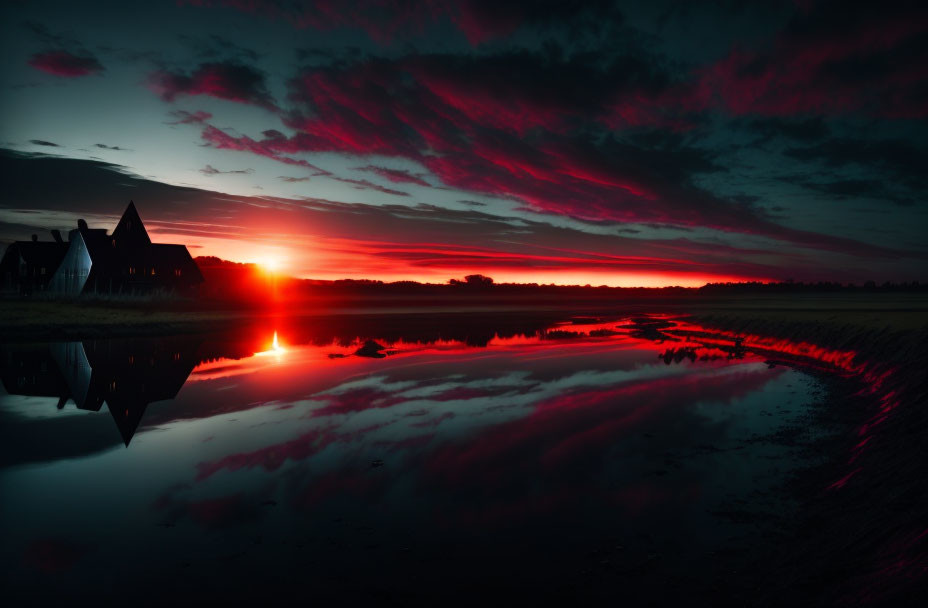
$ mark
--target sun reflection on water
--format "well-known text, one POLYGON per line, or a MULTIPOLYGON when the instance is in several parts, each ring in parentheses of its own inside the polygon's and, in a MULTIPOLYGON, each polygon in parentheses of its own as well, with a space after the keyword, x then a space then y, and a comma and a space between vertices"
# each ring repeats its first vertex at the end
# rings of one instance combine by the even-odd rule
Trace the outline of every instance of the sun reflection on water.
POLYGON ((279 360, 286 350, 280 343, 277 331, 274 331, 273 337, 270 345, 267 350, 256 352, 254 356, 274 356, 279 360))

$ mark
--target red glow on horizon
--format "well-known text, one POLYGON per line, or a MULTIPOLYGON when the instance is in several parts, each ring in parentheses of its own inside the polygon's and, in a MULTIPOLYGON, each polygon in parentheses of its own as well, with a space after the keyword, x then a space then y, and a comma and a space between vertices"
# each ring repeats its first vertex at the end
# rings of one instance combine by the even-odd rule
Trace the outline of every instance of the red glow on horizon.
POLYGON ((706 260, 702 249, 678 245, 668 249, 658 249, 645 240, 640 251, 625 253, 580 246, 540 246, 532 244, 499 247, 443 242, 436 240, 403 241, 358 239, 299 232, 304 227, 254 219, 246 226, 202 225, 195 232, 187 225, 152 223, 151 233, 156 241, 185 243, 194 257, 213 257, 241 264, 252 264, 267 277, 326 280, 378 280, 386 283, 404 281, 440 284, 472 274, 488 275, 497 283, 626 287, 698 287, 712 283, 776 280, 763 267, 718 253, 725 262, 706 260))
MULTIPOLYGON (((284 278, 327 280, 376 280, 387 282, 409 281, 444 284, 453 278, 458 279, 470 274, 481 274, 493 278, 496 283, 579 285, 618 287, 700 287, 708 283, 755 281, 771 281, 772 277, 745 276, 696 270, 659 270, 636 269, 634 265, 684 265, 674 260, 629 260, 623 264, 624 268, 612 270, 601 261, 555 256, 548 257, 534 256, 533 262, 546 262, 547 268, 524 266, 522 256, 490 261, 497 265, 471 265, 455 262, 452 255, 438 263, 428 262, 424 264, 413 259, 384 258, 375 251, 367 251, 359 246, 355 252, 344 249, 291 249, 268 253, 263 245, 249 242, 232 242, 226 239, 192 239, 188 234, 169 237, 165 234, 163 240, 171 238, 193 242, 193 256, 211 256, 242 264, 253 264, 266 275, 284 278), (549 267, 563 265, 562 269, 549 267), (579 267, 586 262, 588 267, 579 267)), ((428 255, 427 251, 418 248, 415 254, 428 255)), ((471 252, 461 252, 462 256, 473 257, 471 252)), ((699 266, 687 264, 691 268, 699 266)))

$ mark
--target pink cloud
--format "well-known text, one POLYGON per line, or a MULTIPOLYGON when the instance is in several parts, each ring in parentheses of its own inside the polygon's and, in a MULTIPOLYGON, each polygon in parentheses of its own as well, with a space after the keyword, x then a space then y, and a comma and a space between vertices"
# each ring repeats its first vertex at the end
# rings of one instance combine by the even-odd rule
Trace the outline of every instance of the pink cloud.
POLYGON ((919 97, 918 88, 928 77, 928 53, 904 46, 928 29, 928 13, 922 10, 909 14, 888 13, 855 21, 843 28, 812 35, 787 31, 777 38, 770 50, 735 49, 718 62, 697 71, 694 95, 706 105, 719 106, 734 114, 758 114, 774 116, 789 116, 799 114, 835 114, 860 113, 890 118, 920 118, 928 116, 928 105, 919 97), (874 63, 886 66, 875 71, 868 66, 874 63))
POLYGON ((149 74, 148 87, 166 101, 174 101, 179 95, 204 95, 236 102, 255 105, 276 111, 276 105, 267 90, 263 74, 255 69, 244 65, 232 63, 208 63, 200 66, 190 75, 162 70, 149 74))
POLYGON ((60 77, 79 77, 102 72, 104 68, 100 62, 94 57, 76 55, 66 51, 51 51, 34 54, 27 63, 34 68, 60 77))

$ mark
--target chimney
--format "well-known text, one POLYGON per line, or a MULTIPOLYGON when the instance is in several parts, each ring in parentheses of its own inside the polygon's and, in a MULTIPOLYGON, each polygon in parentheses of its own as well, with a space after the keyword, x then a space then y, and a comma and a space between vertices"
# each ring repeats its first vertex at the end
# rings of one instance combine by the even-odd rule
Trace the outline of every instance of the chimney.
POLYGON ((85 230, 89 229, 88 228, 88 223, 83 219, 78 219, 78 229, 85 230))
POLYGON ((38 240, 38 235, 36 234, 32 234, 31 237, 32 242, 37 242, 38 240))
POLYGON ((60 230, 56 229, 52 229, 51 232, 52 236, 56 243, 63 243, 63 239, 60 230))

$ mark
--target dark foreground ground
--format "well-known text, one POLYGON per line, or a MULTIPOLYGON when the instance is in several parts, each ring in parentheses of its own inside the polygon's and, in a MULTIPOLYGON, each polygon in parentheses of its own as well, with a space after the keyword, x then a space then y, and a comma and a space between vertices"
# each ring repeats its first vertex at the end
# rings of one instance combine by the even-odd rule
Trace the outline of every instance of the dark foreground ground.
POLYGON ((928 595, 928 456, 925 451, 928 428, 928 329, 925 312, 912 310, 897 312, 867 310, 827 311, 769 311, 757 312, 699 313, 702 324, 730 331, 804 341, 829 348, 856 351, 853 373, 821 376, 829 391, 815 413, 815 422, 834 430, 805 446, 811 464, 791 481, 786 490, 800 502, 800 518, 783 523, 783 536, 772 543, 769 562, 757 565, 756 603, 766 605, 922 605, 928 595))
POLYGON ((354 298, 337 301, 326 300, 244 306, 232 303, 130 299, 93 299, 53 300, 37 298, 0 297, 0 337, 9 340, 29 340, 147 335, 213 331, 236 326, 251 320, 272 317, 293 319, 338 316, 386 316, 457 314, 515 314, 528 318, 554 318, 567 312, 572 314, 649 313, 693 314, 700 317, 713 316, 732 321, 761 320, 782 323, 805 321, 835 326, 848 325, 855 329, 882 329, 912 330, 924 327, 928 316, 928 293, 871 293, 773 294, 729 296, 691 294, 656 296, 634 296, 599 301, 562 298, 481 298, 479 294, 449 299, 416 299, 370 300, 354 298))

